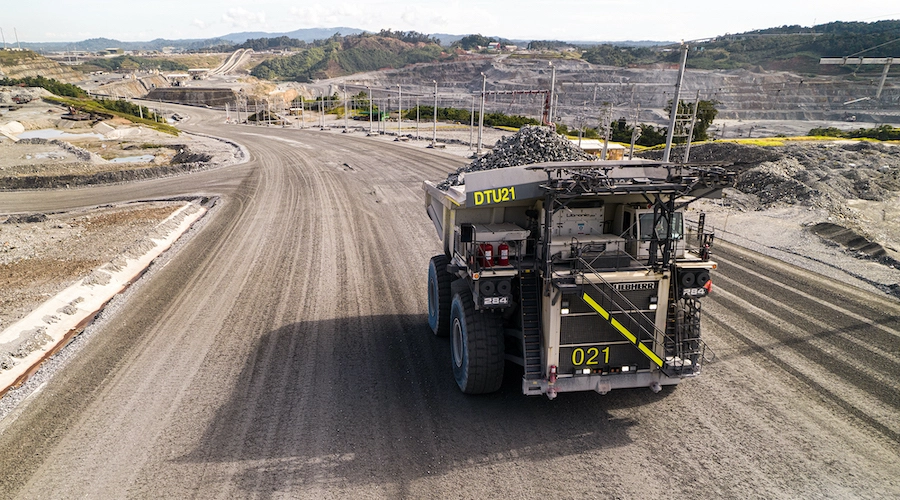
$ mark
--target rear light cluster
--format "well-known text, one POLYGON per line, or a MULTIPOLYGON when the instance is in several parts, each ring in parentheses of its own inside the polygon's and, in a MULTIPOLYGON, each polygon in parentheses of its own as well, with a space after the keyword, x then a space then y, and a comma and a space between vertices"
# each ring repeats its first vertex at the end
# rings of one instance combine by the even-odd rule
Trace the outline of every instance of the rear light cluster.
POLYGON ((590 368, 576 369, 575 374, 581 374, 583 375, 598 374, 604 375, 626 373, 633 373, 637 371, 637 365, 627 365, 619 367, 590 368))

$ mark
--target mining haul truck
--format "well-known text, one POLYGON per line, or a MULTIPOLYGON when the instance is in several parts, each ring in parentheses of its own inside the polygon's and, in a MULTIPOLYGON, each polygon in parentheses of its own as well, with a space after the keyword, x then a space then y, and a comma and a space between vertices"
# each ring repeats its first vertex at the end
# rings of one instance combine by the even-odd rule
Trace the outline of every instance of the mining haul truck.
POLYGON ((451 338, 452 368, 457 384, 465 394, 489 393, 500 389, 507 360, 523 367, 522 392, 554 398, 558 393, 591 390, 604 394, 613 389, 647 387, 654 391, 698 375, 709 354, 700 334, 701 301, 711 291, 711 272, 717 267, 708 254, 714 236, 703 227, 702 217, 687 235, 682 209, 695 199, 720 197, 723 188, 733 186, 735 176, 722 165, 679 164, 639 160, 545 163, 465 173, 463 185, 442 189, 429 180, 424 183, 426 210, 443 244, 443 253, 431 259, 428 272, 428 322, 435 335, 451 338))

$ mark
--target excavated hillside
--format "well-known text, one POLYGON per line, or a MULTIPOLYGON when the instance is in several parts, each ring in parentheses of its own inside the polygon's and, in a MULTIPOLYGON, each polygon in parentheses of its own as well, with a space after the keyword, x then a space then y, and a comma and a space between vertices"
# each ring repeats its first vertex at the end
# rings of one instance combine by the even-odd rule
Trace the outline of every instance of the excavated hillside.
POLYGON ((34 52, 26 50, 7 50, 0 50, 0 77, 15 79, 41 76, 58 80, 64 83, 74 83, 83 80, 83 76, 72 69, 42 56, 34 52))
POLYGON ((124 78, 99 85, 81 84, 84 88, 88 89, 93 93, 116 97, 133 98, 144 98, 152 90, 158 88, 168 87, 169 83, 165 77, 161 75, 155 75, 140 77, 130 75, 126 75, 124 78))
MULTIPOLYGON (((594 124, 609 102, 614 108, 615 118, 626 115, 630 120, 634 109, 640 104, 640 122, 661 123, 668 121, 664 109, 672 97, 677 74, 677 67, 627 68, 594 65, 579 59, 553 59, 551 68, 548 60, 514 55, 472 56, 438 64, 424 63, 395 70, 374 71, 352 75, 353 83, 379 88, 395 87, 399 84, 411 94, 429 95, 433 92, 432 79, 438 82, 441 94, 456 93, 457 98, 442 96, 442 105, 469 108, 473 94, 480 93, 484 74, 486 91, 549 90, 552 71, 555 67, 558 102, 555 116, 571 125, 584 116, 587 124, 594 124)), ((717 101, 718 119, 751 120, 827 120, 884 123, 900 123, 900 82, 889 76, 879 99, 875 99, 879 77, 827 76, 806 76, 785 71, 699 70, 690 69, 685 73, 681 99, 693 102, 699 90, 701 99, 717 101)), ((543 95, 488 95, 487 110, 535 116, 540 113, 543 95)))

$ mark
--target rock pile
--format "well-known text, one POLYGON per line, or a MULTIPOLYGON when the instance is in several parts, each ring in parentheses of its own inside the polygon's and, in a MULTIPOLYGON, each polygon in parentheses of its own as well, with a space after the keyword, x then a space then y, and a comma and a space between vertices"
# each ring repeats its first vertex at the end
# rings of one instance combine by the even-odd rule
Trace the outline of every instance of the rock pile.
MULTIPOLYGON (((721 162, 730 163, 737 167, 744 165, 754 165, 767 161, 775 161, 783 157, 781 153, 770 148, 726 142, 716 142, 691 145, 689 162, 721 162)), ((684 146, 674 146, 670 154, 671 161, 680 162, 684 157, 684 146)), ((641 157, 656 160, 662 160, 664 151, 660 149, 645 152, 640 154, 641 157)))
MULTIPOLYGON (((763 147, 730 143, 711 143, 692 146, 690 162, 730 162, 739 173, 737 189, 744 193, 757 196, 762 207, 779 203, 798 204, 829 209, 837 213, 843 213, 846 199, 859 199, 873 201, 884 201, 900 193, 900 148, 889 144, 862 142, 843 143, 835 142, 798 142, 776 147, 763 147)), ((654 151, 642 155, 649 158, 660 159, 662 152, 654 151)), ((682 158, 683 152, 678 149, 673 151, 672 158, 682 158)))
POLYGON ((464 185, 464 174, 468 172, 480 171, 545 162, 562 161, 596 160, 596 157, 585 152, 565 138, 546 127, 528 126, 520 129, 516 134, 499 140, 490 152, 467 165, 448 175, 447 179, 438 184, 439 189, 445 190, 452 186, 464 185))

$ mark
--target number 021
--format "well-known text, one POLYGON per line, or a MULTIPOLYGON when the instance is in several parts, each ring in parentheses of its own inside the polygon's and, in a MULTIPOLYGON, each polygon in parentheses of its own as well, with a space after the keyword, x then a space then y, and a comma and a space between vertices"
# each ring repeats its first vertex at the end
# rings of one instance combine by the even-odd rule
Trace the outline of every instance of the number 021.
POLYGON ((572 362, 574 366, 587 365, 595 365, 600 364, 597 359, 602 352, 604 356, 603 364, 609 364, 609 359, 610 349, 608 346, 601 350, 596 347, 591 347, 585 350, 584 348, 577 348, 572 351, 572 362))

